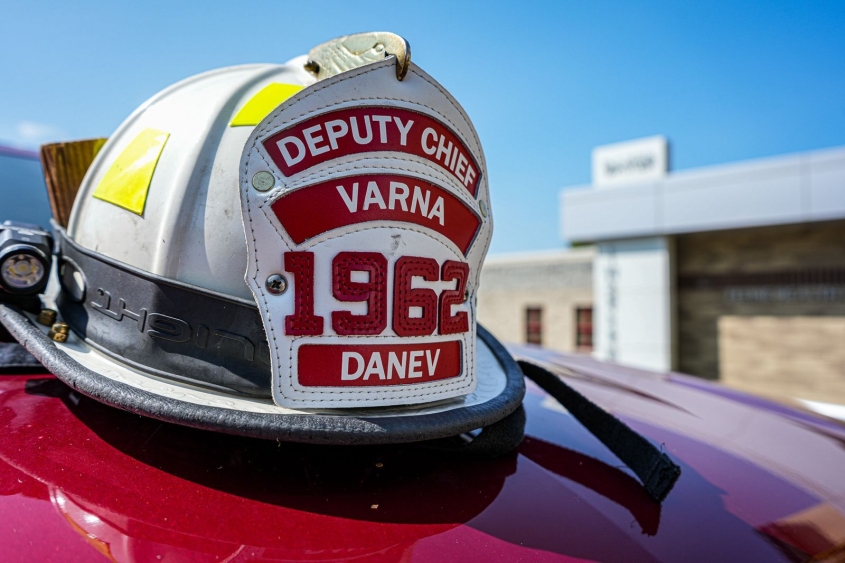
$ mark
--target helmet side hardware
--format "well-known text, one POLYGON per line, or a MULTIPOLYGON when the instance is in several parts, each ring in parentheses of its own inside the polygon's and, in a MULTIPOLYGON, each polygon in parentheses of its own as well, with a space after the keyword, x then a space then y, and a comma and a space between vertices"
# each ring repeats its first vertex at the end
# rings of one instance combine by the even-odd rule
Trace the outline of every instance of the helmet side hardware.
POLYGON ((408 41, 396 34, 385 32, 369 32, 345 36, 320 44, 310 50, 305 68, 320 80, 381 60, 391 55, 396 57, 396 77, 399 82, 403 80, 410 65, 411 57, 411 50, 408 41))

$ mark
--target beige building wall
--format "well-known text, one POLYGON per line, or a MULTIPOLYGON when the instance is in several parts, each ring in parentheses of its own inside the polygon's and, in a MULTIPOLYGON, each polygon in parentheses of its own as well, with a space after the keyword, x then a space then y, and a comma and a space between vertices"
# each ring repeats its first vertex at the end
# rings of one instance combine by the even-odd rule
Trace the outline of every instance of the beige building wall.
POLYGON ((526 343, 526 308, 537 307, 542 308, 542 345, 548 348, 568 352, 576 351, 576 307, 591 307, 593 302, 592 275, 594 252, 593 248, 580 248, 569 250, 494 257, 489 257, 482 268, 481 281, 478 296, 478 321, 503 342, 526 343))
POLYGON ((721 379, 724 383, 744 390, 824 402, 845 403, 845 316, 750 316, 746 317, 727 315, 719 319, 718 326, 720 359, 719 364, 721 379))
POLYGON ((684 235, 677 237, 679 369, 684 372, 712 379, 756 393, 845 404, 845 221, 837 221, 684 235))

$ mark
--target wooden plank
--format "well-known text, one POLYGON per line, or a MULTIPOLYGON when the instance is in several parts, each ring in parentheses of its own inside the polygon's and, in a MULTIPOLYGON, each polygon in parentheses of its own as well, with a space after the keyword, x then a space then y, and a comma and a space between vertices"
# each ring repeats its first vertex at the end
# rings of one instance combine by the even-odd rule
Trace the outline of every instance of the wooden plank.
POLYGON ((83 179, 95 157, 105 143, 107 139, 103 138, 82 140, 49 144, 41 146, 41 159, 45 177, 50 204, 55 221, 63 227, 67 227, 74 201, 83 179))

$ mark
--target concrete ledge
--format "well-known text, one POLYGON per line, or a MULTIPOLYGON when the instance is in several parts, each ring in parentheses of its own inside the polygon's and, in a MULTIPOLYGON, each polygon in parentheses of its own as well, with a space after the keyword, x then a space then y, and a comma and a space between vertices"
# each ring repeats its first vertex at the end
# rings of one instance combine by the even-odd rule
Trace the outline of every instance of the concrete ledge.
POLYGON ((689 232, 818 221, 845 218, 845 148, 832 149, 696 169, 675 173, 658 182, 613 188, 583 188, 565 189, 561 194, 563 238, 573 242, 589 242, 689 232))

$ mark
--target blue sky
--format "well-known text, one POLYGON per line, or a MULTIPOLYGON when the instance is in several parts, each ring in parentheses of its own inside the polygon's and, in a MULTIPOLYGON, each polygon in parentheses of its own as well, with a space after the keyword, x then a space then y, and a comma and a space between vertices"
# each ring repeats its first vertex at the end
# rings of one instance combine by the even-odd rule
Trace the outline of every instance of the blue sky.
POLYGON ((672 168, 680 169, 845 144, 845 2, 754 2, 453 2, 396 3, 328 2, 123 2, 1 2, 0 14, 0 143, 35 148, 42 142, 109 135, 130 112, 155 92, 180 79, 211 68, 249 62, 283 62, 322 41, 351 32, 380 29, 397 32, 411 41, 414 60, 455 94, 477 126, 487 156, 496 227, 491 253, 559 248, 558 197, 561 187, 590 183, 590 151, 596 145, 662 133, 672 142, 672 168))

